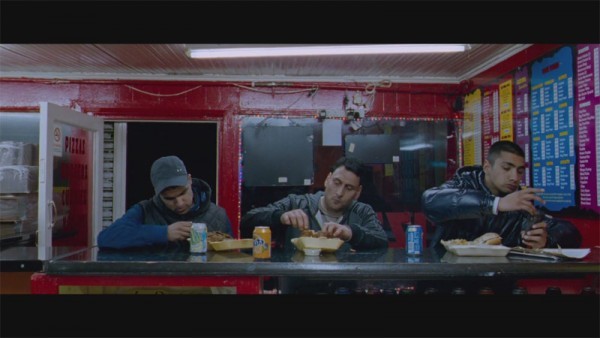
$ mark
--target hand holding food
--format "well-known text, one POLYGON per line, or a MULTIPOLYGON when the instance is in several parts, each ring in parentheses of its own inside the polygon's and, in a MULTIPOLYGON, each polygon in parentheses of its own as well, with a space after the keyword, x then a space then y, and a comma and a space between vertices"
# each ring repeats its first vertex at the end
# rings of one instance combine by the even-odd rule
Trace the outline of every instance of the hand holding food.
POLYGON ((349 241, 352 236, 352 231, 349 226, 336 223, 332 222, 326 222, 323 227, 323 232, 329 237, 339 238, 345 241, 349 241))
POLYGON ((281 223, 287 225, 300 229, 309 229, 309 219, 305 212, 301 209, 293 209, 295 210, 288 211, 282 214, 280 218, 281 223))

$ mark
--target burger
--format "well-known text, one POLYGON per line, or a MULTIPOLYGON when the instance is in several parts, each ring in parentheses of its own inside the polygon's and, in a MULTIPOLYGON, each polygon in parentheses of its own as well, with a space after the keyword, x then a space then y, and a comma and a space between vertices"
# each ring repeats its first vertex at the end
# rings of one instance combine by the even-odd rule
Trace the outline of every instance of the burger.
POLYGON ((501 243, 502 238, 499 234, 491 232, 490 232, 484 234, 477 238, 472 241, 473 244, 498 245, 502 244, 501 243))

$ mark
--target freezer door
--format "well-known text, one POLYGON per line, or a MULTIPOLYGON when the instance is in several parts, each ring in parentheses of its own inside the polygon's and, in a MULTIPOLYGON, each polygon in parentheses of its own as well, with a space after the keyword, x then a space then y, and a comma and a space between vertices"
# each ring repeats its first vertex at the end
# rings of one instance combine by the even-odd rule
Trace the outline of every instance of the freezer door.
POLYGON ((40 102, 39 174, 38 181, 39 198, 38 202, 38 259, 43 260, 51 259, 54 252, 63 251, 54 249, 85 247, 93 245, 97 234, 102 227, 102 173, 103 137, 103 119, 46 102, 40 102))

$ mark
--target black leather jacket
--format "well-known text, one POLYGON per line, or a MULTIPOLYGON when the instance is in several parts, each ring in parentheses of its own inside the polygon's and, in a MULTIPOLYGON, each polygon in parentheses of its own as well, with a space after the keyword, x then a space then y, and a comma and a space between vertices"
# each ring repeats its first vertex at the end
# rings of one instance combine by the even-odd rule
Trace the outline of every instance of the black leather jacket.
MULTIPOLYGON (((487 232, 496 232, 502 237, 502 244, 509 247, 521 246, 521 229, 531 224, 529 214, 523 211, 498 212, 498 216, 493 214, 493 204, 495 197, 484 184, 484 174, 482 166, 468 166, 459 169, 452 179, 437 187, 431 188, 425 191, 422 196, 422 203, 426 217, 437 226, 430 246, 440 245, 440 240, 461 239, 472 240, 487 232)), ((546 247, 552 247, 575 248, 581 245, 581 235, 575 226, 568 221, 546 217, 548 237, 546 247)))
MULTIPOLYGON (((291 238, 300 237, 300 231, 296 228, 282 224, 279 219, 284 212, 296 209, 302 209, 309 217, 310 229, 317 231, 321 229, 315 215, 318 210, 318 203, 323 194, 323 190, 313 194, 307 194, 301 195, 291 194, 284 198, 267 206, 253 209, 246 213, 241 220, 241 229, 242 237, 250 237, 255 226, 269 226, 273 233, 273 238, 278 237, 283 243, 284 248, 293 248, 290 242, 291 238)), ((352 237, 348 244, 355 249, 364 249, 387 248, 388 244, 387 236, 374 211, 370 205, 361 202, 353 201, 344 214, 340 223, 350 226, 352 233, 352 237)))

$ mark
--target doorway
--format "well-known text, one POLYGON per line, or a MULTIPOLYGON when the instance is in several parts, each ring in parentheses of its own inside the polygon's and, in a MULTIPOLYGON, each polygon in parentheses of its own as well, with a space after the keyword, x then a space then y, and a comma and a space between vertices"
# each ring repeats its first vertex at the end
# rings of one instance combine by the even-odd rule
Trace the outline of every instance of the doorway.
POLYGON ((217 197, 217 160, 218 143, 217 134, 218 122, 127 122, 126 190, 126 209, 143 200, 149 199, 155 194, 150 178, 150 169, 153 162, 160 157, 172 155, 178 156, 185 164, 188 171, 194 178, 198 178, 207 182, 212 190, 211 200, 216 203, 217 197))

